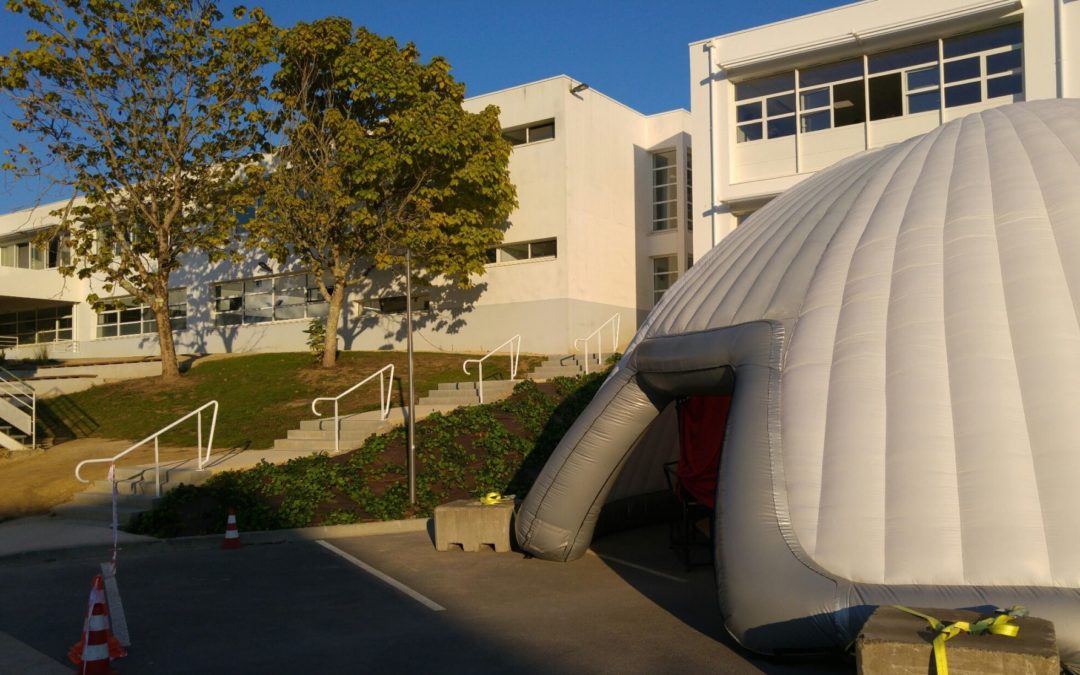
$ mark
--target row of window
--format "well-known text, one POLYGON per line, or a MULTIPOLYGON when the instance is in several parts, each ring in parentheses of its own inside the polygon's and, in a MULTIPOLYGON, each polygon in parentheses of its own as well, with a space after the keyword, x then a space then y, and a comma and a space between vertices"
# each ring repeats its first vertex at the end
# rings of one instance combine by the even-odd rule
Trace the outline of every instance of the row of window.
POLYGON ((488 264, 510 262, 542 258, 557 258, 557 242, 555 238, 527 242, 507 243, 487 250, 487 260, 488 264))
POLYGON ((28 240, 0 244, 0 266, 25 269, 49 269, 70 264, 70 250, 61 244, 57 237, 44 244, 37 244, 28 240))
POLYGON ((301 273, 281 276, 223 282, 213 285, 213 323, 218 326, 237 325, 305 318, 325 318, 329 308, 319 289, 315 275, 301 273))
POLYGON ((867 114, 872 121, 971 104, 1023 93, 1022 23, 1015 23, 992 29, 946 38, 891 51, 747 81, 735 84, 735 117, 737 142, 776 138, 866 122, 867 114))
POLYGON ((0 314, 0 336, 15 337, 18 345, 44 343, 71 340, 73 323, 72 316, 73 306, 61 306, 0 314))
MULTIPOLYGON (((97 318, 96 337, 101 338, 147 334, 156 334, 157 330, 155 319, 151 308, 131 296, 113 299, 107 308, 99 312, 97 318)), ((170 324, 173 330, 182 330, 187 328, 187 311, 186 288, 169 289, 168 301, 170 324)))

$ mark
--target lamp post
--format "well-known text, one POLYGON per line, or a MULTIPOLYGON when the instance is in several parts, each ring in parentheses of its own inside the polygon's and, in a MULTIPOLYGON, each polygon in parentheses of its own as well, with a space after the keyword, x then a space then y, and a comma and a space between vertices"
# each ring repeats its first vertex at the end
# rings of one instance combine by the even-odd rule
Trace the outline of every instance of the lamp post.
POLYGON ((406 248, 406 322, 407 344, 408 381, 407 449, 408 483, 410 505, 416 505, 415 435, 414 372, 413 345, 412 306, 411 275, 411 248, 406 248))

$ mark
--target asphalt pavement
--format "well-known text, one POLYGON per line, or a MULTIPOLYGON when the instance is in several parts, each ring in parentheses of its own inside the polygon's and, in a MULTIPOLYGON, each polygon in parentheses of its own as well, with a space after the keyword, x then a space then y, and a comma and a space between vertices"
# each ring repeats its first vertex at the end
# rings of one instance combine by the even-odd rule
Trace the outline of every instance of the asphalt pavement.
MULTIPOLYGON (((667 545, 665 528, 648 528, 600 538, 586 557, 572 563, 551 563, 514 553, 435 551, 428 531, 266 544, 248 544, 236 551, 222 551, 213 540, 185 547, 135 546, 121 552, 117 577, 132 643, 128 656, 113 663, 117 673, 471 673, 853 673, 853 662, 776 662, 751 655, 736 647, 724 631, 716 605, 713 569, 704 566, 687 572, 667 545)), ((78 555, 0 560, 0 673, 8 672, 30 654, 58 665, 80 634, 91 579, 104 557, 82 549, 78 555)))

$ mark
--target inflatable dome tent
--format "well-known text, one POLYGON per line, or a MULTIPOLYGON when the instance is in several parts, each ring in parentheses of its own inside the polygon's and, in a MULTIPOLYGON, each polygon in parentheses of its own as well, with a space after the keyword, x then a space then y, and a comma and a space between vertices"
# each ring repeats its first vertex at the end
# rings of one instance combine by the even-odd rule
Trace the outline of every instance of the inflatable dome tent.
POLYGON ((855 156, 799 184, 770 203, 708 253, 661 299, 604 385, 558 446, 519 511, 515 533, 522 548, 540 558, 564 561, 584 554, 602 506, 615 496, 647 491, 669 456, 646 440, 653 422, 676 400, 719 393, 732 396, 715 491, 715 557, 720 609, 728 631, 751 650, 767 653, 827 649, 849 644, 877 604, 986 608, 1019 604, 1055 622, 1063 662, 1080 665, 1080 100, 1053 100, 1015 104, 974 114, 897 145, 855 156))

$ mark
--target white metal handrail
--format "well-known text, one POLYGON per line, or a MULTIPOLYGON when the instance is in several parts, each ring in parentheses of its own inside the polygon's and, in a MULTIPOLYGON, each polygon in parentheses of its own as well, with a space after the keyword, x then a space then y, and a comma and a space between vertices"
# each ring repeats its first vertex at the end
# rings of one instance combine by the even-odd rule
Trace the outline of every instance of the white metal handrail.
POLYGON ((518 361, 520 354, 521 336, 519 334, 512 337, 489 352, 483 357, 476 359, 468 359, 463 362, 463 369, 466 375, 471 375, 468 368, 469 363, 478 363, 478 387, 479 401, 482 405, 484 401, 483 390, 483 361, 495 354, 508 345, 510 346, 510 380, 513 381, 516 377, 518 361))
POLYGON ((585 373, 589 374, 589 342, 593 337, 597 337, 597 353, 598 363, 602 363, 603 359, 603 349, 602 345, 603 341, 601 331, 610 324, 612 328, 612 340, 611 353, 614 353, 617 348, 620 330, 621 314, 615 313, 588 336, 580 338, 574 339, 574 348, 577 352, 579 342, 584 342, 585 373))
POLYGON ((0 335, 0 349, 14 348, 18 346, 18 339, 16 336, 4 335, 0 335))
POLYGON ((312 412, 317 416, 322 416, 315 407, 319 401, 334 401, 334 450, 335 454, 339 452, 340 424, 339 405, 340 399, 378 376, 380 387, 380 405, 381 419, 387 419, 389 412, 394 374, 394 364, 389 364, 381 369, 334 397, 320 397, 313 400, 311 406, 312 412), (385 379, 383 375, 388 372, 385 379))
POLYGON ((114 456, 110 458, 84 460, 76 466, 75 473, 76 479, 83 483, 91 482, 81 477, 81 470, 84 465, 95 463, 108 463, 112 464, 149 441, 154 440, 155 466, 155 495, 161 497, 159 442, 160 436, 193 416, 197 416, 198 464, 198 469, 202 470, 210 457, 218 410, 218 404, 217 400, 212 400, 180 418, 114 456), (213 407, 205 458, 202 451, 202 412, 209 407, 213 407))
POLYGON ((0 392, 10 404, 17 408, 25 408, 25 414, 30 418, 29 429, 20 429, 31 435, 31 448, 36 448, 36 390, 13 373, 0 366, 0 392))

